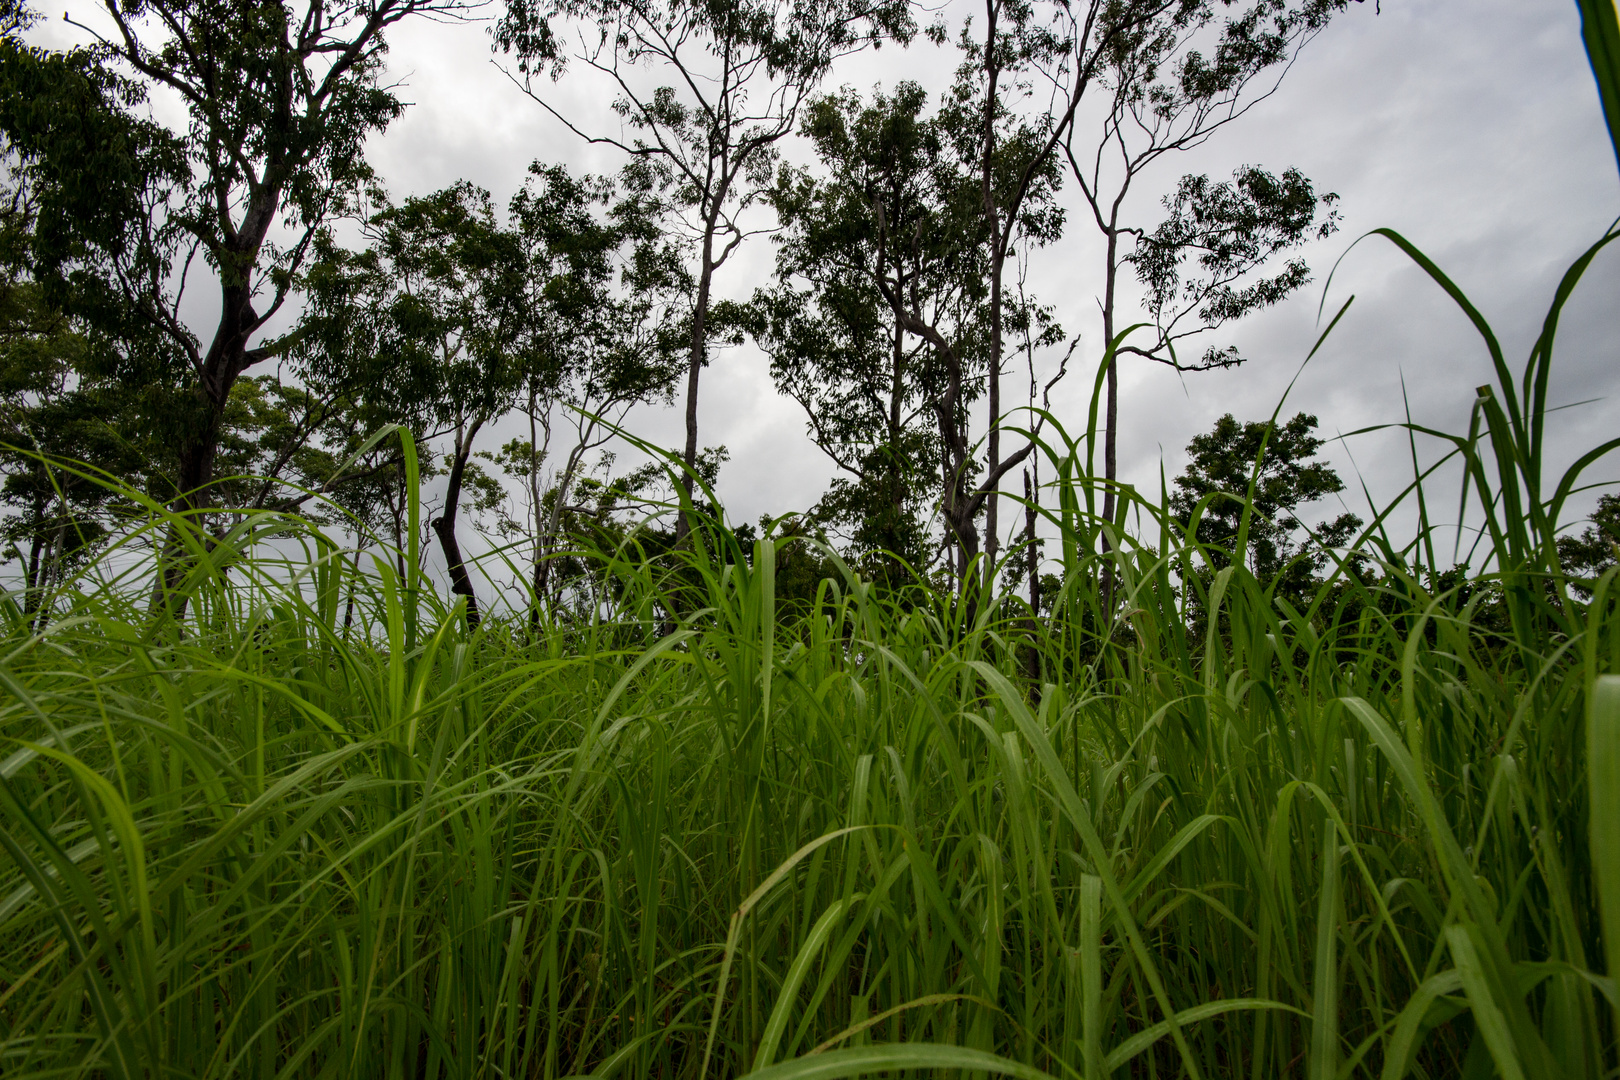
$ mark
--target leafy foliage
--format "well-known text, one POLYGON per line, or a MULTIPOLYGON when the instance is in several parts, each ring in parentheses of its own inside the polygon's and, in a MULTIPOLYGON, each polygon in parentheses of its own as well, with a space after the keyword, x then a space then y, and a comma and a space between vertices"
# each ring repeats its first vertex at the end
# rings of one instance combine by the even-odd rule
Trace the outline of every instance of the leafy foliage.
POLYGON ((1295 515, 1298 508, 1344 490, 1343 482, 1331 466, 1315 457, 1324 441, 1314 435, 1317 418, 1301 412, 1285 422, 1237 422, 1229 413, 1217 420, 1211 432, 1197 436, 1188 444, 1189 465, 1176 479, 1170 505, 1183 523, 1193 527, 1206 550, 1239 554, 1239 536, 1245 534, 1248 546, 1241 554, 1254 574, 1263 581, 1274 578, 1302 556, 1309 571, 1322 568, 1324 556, 1313 548, 1345 546, 1363 522, 1348 511, 1314 529, 1308 548, 1297 536, 1304 523, 1295 515))
MULTIPOLYGON (((1620 560, 1616 549, 1620 542, 1620 496, 1608 494, 1599 497, 1598 504, 1590 519, 1591 524, 1579 534, 1558 537, 1557 551, 1564 573, 1589 579, 1599 578, 1620 560)), ((1590 595, 1590 589, 1587 585, 1576 584, 1584 594, 1590 595)))
MULTIPOLYGON (((1174 357, 1175 342, 1279 303, 1309 281, 1309 267, 1299 258, 1290 259, 1279 272, 1238 285, 1277 255, 1295 248, 1306 238, 1326 239, 1337 230, 1336 193, 1316 196, 1310 181, 1293 168, 1278 178, 1255 166, 1239 168, 1230 182, 1211 183, 1207 175, 1184 176, 1175 192, 1163 199, 1168 215, 1153 231, 1139 235, 1135 250, 1127 257, 1148 293, 1147 307, 1170 356, 1174 357), (1182 268, 1192 258, 1198 273, 1187 277, 1182 268), (1182 321, 1197 315, 1191 328, 1181 328, 1182 321), (1318 207, 1328 212, 1318 220, 1318 207)), ((1196 366, 1205 370, 1242 362, 1234 345, 1223 350, 1210 346, 1196 366)))

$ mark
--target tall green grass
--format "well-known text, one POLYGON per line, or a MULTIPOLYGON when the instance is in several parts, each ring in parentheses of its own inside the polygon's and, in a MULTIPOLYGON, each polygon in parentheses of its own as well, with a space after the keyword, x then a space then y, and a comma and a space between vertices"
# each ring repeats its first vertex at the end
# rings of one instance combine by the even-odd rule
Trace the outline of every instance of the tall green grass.
MULTIPOLYGON (((473 634, 416 572, 417 555, 353 551, 309 522, 257 513, 213 537, 157 507, 56 596, 42 625, 7 598, 0 606, 0 1066, 5 1077, 770 1077, 930 1076, 1607 1078, 1620 1066, 1620 658, 1616 574, 1572 584, 1559 564, 1555 536, 1602 445, 1554 478, 1543 461, 1554 338, 1565 302, 1612 230, 1565 275, 1523 372, 1513 373, 1488 324, 1435 266, 1391 232, 1475 322, 1494 367, 1463 435, 1406 427, 1415 475, 1308 602, 1291 602, 1129 488, 1107 522, 1088 463, 1095 430, 1042 445, 1057 477, 1044 511, 1060 541, 1061 585, 1050 612, 1021 610, 1017 598, 881 592, 846 570, 808 608, 777 603, 774 565, 785 541, 768 536, 744 559, 723 527, 705 529, 677 568, 625 550, 598 554, 610 601, 584 623, 489 619, 473 634), (1433 471, 1450 459, 1465 475, 1455 516, 1481 526, 1467 574, 1453 573, 1433 471), (1418 436, 1450 448, 1420 468, 1418 436), (1410 510, 1416 533, 1397 540, 1389 522, 1410 510)), ((1618 132, 1620 34, 1611 0, 1577 0, 1606 115, 1618 132)))
POLYGON ((625 549, 598 557, 612 597, 593 620, 529 627, 526 614, 469 631, 426 582, 303 521, 259 513, 209 543, 159 508, 58 596, 42 628, 7 601, 0 617, 0 1072, 9 1077, 837 1077, 861 1075, 1075 1077, 1604 1077, 1615 1072, 1620 940, 1620 648, 1613 572, 1576 592, 1558 565, 1554 533, 1592 455, 1561 477, 1543 476, 1546 387, 1558 314, 1589 256, 1566 279, 1524 373, 1515 378, 1480 318, 1498 380, 1479 393, 1472 430, 1445 438, 1484 536, 1470 575, 1452 575, 1427 473, 1381 514, 1304 609, 1280 599, 1236 561, 1203 551, 1159 501, 1126 490, 1114 521, 1099 520, 1087 436, 1045 445, 1057 477, 1046 512, 1060 538, 1061 590, 1038 618, 1009 596, 968 604, 924 588, 883 594, 848 571, 805 608, 777 602, 774 565, 785 541, 766 537, 744 559, 714 527, 675 570, 625 549), (192 544, 167 579, 184 604, 152 602, 153 552, 174 552, 192 544), (1398 506, 1417 507, 1418 534, 1396 543, 1388 524, 1398 506))

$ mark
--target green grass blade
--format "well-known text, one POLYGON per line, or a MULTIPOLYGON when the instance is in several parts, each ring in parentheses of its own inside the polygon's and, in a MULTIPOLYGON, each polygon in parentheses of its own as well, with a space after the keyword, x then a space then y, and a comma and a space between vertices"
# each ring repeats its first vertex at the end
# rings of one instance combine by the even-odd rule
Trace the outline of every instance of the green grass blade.
POLYGON ((923 1044, 883 1044, 872 1046, 829 1051, 818 1055, 804 1057, 745 1074, 749 1080, 835 1080, 879 1074, 890 1074, 903 1070, 978 1072, 1013 1077, 1017 1080, 1055 1080, 1049 1073, 987 1052, 954 1046, 923 1044))

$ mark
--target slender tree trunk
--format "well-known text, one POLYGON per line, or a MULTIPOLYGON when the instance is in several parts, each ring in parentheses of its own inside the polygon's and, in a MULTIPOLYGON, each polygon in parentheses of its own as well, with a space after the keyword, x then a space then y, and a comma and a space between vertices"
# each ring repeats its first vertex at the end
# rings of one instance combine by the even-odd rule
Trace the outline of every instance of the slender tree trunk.
MULTIPOLYGON (((1106 374, 1104 421, 1104 475, 1105 483, 1103 514, 1105 521, 1113 521, 1115 506, 1115 483, 1117 474, 1118 382, 1118 353, 1110 357, 1106 374)), ((1103 325, 1105 348, 1112 345, 1114 339, 1118 241, 1116 202, 1116 221, 1111 221, 1107 236, 1105 294, 1103 308, 1103 325)), ((1112 610, 1115 576, 1112 561, 1103 564, 1103 616, 1106 620, 1112 610)), ((1105 554, 1113 549, 1104 531, 1101 535, 1102 549, 1105 554)))
POLYGON ((1038 616, 1041 600, 1038 557, 1036 543, 1037 508, 1038 488, 1033 479, 1030 470, 1026 469, 1024 473, 1024 491, 1026 503, 1025 518, 1026 566, 1029 583, 1029 601, 1032 614, 1038 616))
MULTIPOLYGON (((686 441, 683 456, 685 468, 680 484, 689 500, 692 496, 698 449, 698 399, 700 372, 706 357, 706 325, 713 275, 713 251, 715 224, 711 215, 704 232, 699 278, 693 314, 686 389, 685 412, 686 441)), ((678 517, 676 528, 676 543, 683 541, 691 531, 691 522, 687 513, 683 512, 678 517)))
MULTIPOLYGON (((996 52, 999 6, 998 0, 986 0, 986 97, 984 107, 984 150, 982 168, 983 209, 988 226, 991 249, 990 274, 990 348, 987 363, 988 430, 987 437, 988 472, 993 475, 1000 462, 1000 377, 1002 346, 1002 321, 1001 300, 1004 257, 1000 216, 993 191, 993 173, 995 113, 998 100, 999 66, 996 52)), ((998 479, 986 502, 984 584, 987 595, 992 589, 999 546, 999 483, 998 479)))
MULTIPOLYGON (((45 544, 44 529, 40 528, 34 534, 31 540, 29 557, 25 570, 24 614, 31 617, 41 606, 43 590, 41 556, 45 544)), ((36 523, 42 515, 42 511, 35 515, 36 523)))
MULTIPOLYGON (((1030 614, 1026 627, 1029 638, 1024 655, 1025 674, 1038 688, 1041 675, 1041 651, 1038 646, 1038 621, 1040 617, 1041 587, 1036 539, 1038 485, 1030 469, 1025 469, 1023 474, 1025 502, 1025 554, 1030 614)), ((1038 462, 1031 467, 1038 468, 1038 462)))
MULTIPOLYGON (((538 632, 541 614, 541 600, 544 581, 542 566, 545 552, 544 541, 543 513, 539 483, 539 449, 537 412, 538 404, 536 391, 531 379, 529 391, 528 410, 530 433, 530 453, 528 474, 527 478, 533 515, 534 537, 532 576, 532 593, 529 620, 531 635, 538 632)), ((549 448, 549 426, 547 444, 549 448)))
MULTIPOLYGON (((1000 373, 1002 345, 1001 294, 1002 260, 998 257, 992 260, 989 370, 987 391, 988 396, 989 428, 987 438, 988 470, 992 475, 1001 462, 999 421, 1001 417, 1000 373)), ((998 505, 1000 482, 998 478, 986 501, 984 584, 988 593, 993 585, 996 561, 999 553, 998 505)))
MULTIPOLYGON (((1106 482, 1103 515, 1107 519, 1112 519, 1115 502, 1114 483, 1117 473, 1118 363, 1117 356, 1110 358, 1106 378, 1104 418, 1104 477, 1106 482)), ((1113 343, 1117 273, 1118 231, 1111 227, 1107 234, 1105 294, 1103 305, 1103 331, 1105 348, 1113 343)))
MULTIPOLYGON (((570 451, 567 462, 555 489, 552 510, 547 521, 544 533, 547 554, 552 556, 560 549, 561 523, 568 490, 584 454, 587 435, 570 451)), ((549 589, 551 560, 548 558, 536 564, 535 584, 537 600, 549 589)))
POLYGON ((343 625, 346 633, 352 628, 356 602, 356 592, 360 575, 360 552, 357 545, 354 557, 354 563, 350 586, 348 591, 343 625))
POLYGON ((901 446, 901 432, 904 391, 904 330, 897 322, 895 326, 888 414, 888 452, 885 466, 891 487, 889 494, 891 521, 888 539, 890 550, 898 554, 900 549, 900 527, 904 517, 906 490, 904 465, 901 446))
POLYGON ((464 561, 455 532, 458 507, 465 471, 475 437, 485 418, 481 416, 473 419, 464 432, 458 435, 448 480, 445 506, 441 515, 432 520, 431 526, 438 538, 447 563, 452 593, 466 598, 466 621, 469 629, 475 628, 481 623, 476 594, 464 561))
POLYGON ((51 588, 64 578, 63 568, 66 534, 69 527, 64 506, 62 519, 53 532, 51 539, 46 543, 35 574, 35 591, 36 599, 31 627, 36 634, 45 627, 49 619, 50 609, 48 602, 51 588))
POLYGON ((400 469, 397 476, 397 491, 399 498, 395 500, 396 487, 393 481, 384 489, 394 540, 396 571, 402 589, 408 580, 406 562, 407 543, 405 513, 408 502, 409 494, 405 489, 406 480, 404 470, 400 469))

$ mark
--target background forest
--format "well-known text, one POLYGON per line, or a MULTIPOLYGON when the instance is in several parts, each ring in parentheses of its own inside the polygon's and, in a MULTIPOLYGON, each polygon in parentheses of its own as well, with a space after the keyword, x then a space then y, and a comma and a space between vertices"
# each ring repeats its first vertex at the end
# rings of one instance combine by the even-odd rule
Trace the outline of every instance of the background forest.
MULTIPOLYGON (((1078 239, 1102 269, 1099 340, 1119 350, 1102 375, 1104 515, 1113 515, 1121 363, 1158 363, 1186 373, 1238 367, 1245 358, 1215 332, 1298 291, 1311 277, 1296 249, 1337 229, 1337 198, 1291 167, 1181 176, 1145 221, 1127 196, 1278 91, 1285 72, 1346 1, 1293 4, 1153 3, 1128 12, 993 5, 980 17, 920 26, 911 8, 587 8, 557 12, 512 6, 491 28, 497 63, 544 110, 559 79, 593 77, 614 94, 617 130, 574 132, 621 152, 619 171, 596 177, 540 161, 504 208, 470 181, 395 200, 368 164, 364 149, 405 107, 384 82, 384 29, 411 15, 467 19, 477 8, 406 5, 340 28, 323 15, 260 40, 234 12, 116 10, 82 29, 100 44, 57 55, 20 44, 32 17, 13 15, 16 323, 29 348, 14 353, 8 412, 13 553, 34 596, 106 529, 104 495, 53 490, 30 456, 66 451, 173 507, 305 508, 319 491, 396 551, 406 547, 398 441, 355 453, 381 426, 398 423, 429 448, 424 477, 442 475, 429 523, 444 572, 477 621, 479 577, 462 553, 469 529, 497 535, 526 573, 487 583, 508 603, 568 604, 569 571, 552 555, 583 530, 622 529, 675 498, 658 467, 616 469, 617 434, 650 406, 675 405, 686 415, 676 486, 690 499, 694 476, 713 483, 727 451, 704 445, 698 421, 703 374, 715 350, 751 342, 835 474, 823 498, 789 528, 826 538, 867 573, 936 576, 990 583, 1009 544, 1035 536, 1002 489, 1040 501, 1039 420, 1080 346, 1029 280, 1034 251, 1078 239), (922 36, 956 53, 959 68, 943 93, 906 81, 867 93, 824 86, 835 60, 922 36), (775 276, 742 300, 717 288, 747 242, 774 248, 775 276), (42 108, 42 93, 78 99, 79 121, 42 108), (186 126, 156 122, 178 101, 186 126), (811 150, 804 165, 784 153, 796 140, 811 150), (202 43, 231 39, 229 59, 202 43)), ((648 543, 680 543, 689 522, 667 514, 646 532, 648 543)), ((1298 494, 1311 500, 1341 489, 1325 474, 1298 494)), ((1012 577, 1041 574, 1035 546, 1012 577)), ((803 566, 801 593, 829 569, 803 566)))
MULTIPOLYGON (((1618 234, 1612 225, 1564 272, 1522 367, 1447 272, 1394 229, 1374 235, 1461 313, 1490 364, 1457 432, 1390 413, 1411 468, 1393 495, 1322 509, 1347 490, 1317 416, 1282 400, 1221 417, 1150 490, 1121 476, 1121 373, 1148 364, 1197 380, 1249 365, 1238 324, 1301 294, 1345 213, 1338 195, 1287 162, 1182 172, 1186 156, 1235 132, 1352 9, 1351 0, 1000 0, 944 14, 893 2, 712 0, 306 4, 133 0, 73 23, 89 44, 52 50, 26 7, 1 9, 0 489, 15 585, 0 604, 0 1058, 10 1076, 770 1076, 1609 1076, 1616 1067, 1620 889, 1620 655, 1614 596, 1620 519, 1607 438, 1566 458, 1553 373, 1564 311, 1618 234), (482 19, 507 84, 613 165, 591 173, 539 159, 507 201, 464 179, 429 193, 391 194, 370 142, 406 113, 386 40, 416 24, 482 19), (730 520, 714 490, 728 456, 701 424, 718 354, 751 347, 835 477, 814 507, 752 523, 730 520), (831 85, 837 64, 926 42, 955 65, 943 84, 831 85), (1085 328, 1070 326, 1038 267, 1056 249, 1090 261, 1100 288, 1085 328), (585 78, 612 99, 612 124, 571 115, 557 88, 585 78), (685 437, 666 449, 639 426, 665 408, 685 437), (764 248, 771 271, 737 287, 744 254, 764 248), (1078 383, 1079 413, 1053 398, 1078 383)), ((1612 0, 1581 0, 1581 35, 1620 163, 1620 30, 1612 0)), ((1352 307, 1325 299, 1310 363, 1352 307)))

